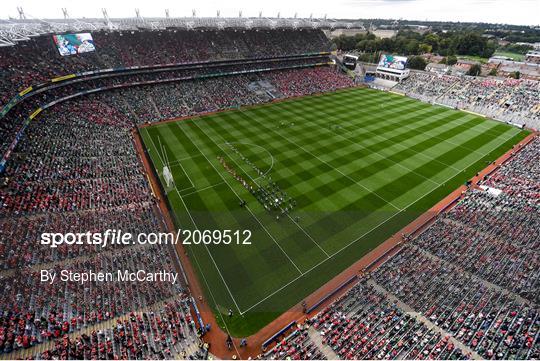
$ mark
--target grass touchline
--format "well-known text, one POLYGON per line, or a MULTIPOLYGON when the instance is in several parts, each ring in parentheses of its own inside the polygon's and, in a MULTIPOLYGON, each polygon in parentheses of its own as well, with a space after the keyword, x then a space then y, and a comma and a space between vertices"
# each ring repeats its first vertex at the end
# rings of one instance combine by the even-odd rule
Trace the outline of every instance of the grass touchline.
POLYGON ((160 140, 176 185, 167 196, 178 227, 194 226, 199 229, 251 229, 254 241, 252 246, 189 245, 185 248, 195 260, 196 268, 214 304, 213 308, 223 326, 234 336, 246 336, 258 330, 360 258, 468 179, 524 137, 528 133, 507 125, 451 109, 431 105, 398 95, 362 88, 357 88, 316 96, 312 96, 169 122, 143 128, 141 134, 161 181, 163 160, 153 139, 160 140), (221 165, 218 159, 234 167, 239 179, 261 188, 267 175, 280 194, 290 195, 298 205, 287 209, 284 217, 276 217, 221 165), (224 316, 231 307, 238 312, 232 316, 224 316), (235 144, 233 152, 226 144, 235 144))

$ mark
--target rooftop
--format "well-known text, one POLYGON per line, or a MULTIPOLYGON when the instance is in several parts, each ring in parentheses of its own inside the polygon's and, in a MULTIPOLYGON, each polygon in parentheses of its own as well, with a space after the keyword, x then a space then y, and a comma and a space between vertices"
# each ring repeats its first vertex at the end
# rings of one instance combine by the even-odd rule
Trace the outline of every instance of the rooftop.
POLYGON ((260 16, 253 18, 245 18, 240 15, 234 18, 214 17, 191 17, 173 18, 169 17, 159 18, 145 18, 140 15, 134 18, 109 18, 105 10, 104 17, 92 19, 18 19, 0 20, 0 46, 11 46, 21 41, 27 40, 31 37, 46 34, 107 30, 129 30, 133 31, 142 30, 163 30, 169 28, 175 28, 192 30, 203 29, 331 29, 364 29, 362 22, 337 20, 324 18, 273 18, 260 16))

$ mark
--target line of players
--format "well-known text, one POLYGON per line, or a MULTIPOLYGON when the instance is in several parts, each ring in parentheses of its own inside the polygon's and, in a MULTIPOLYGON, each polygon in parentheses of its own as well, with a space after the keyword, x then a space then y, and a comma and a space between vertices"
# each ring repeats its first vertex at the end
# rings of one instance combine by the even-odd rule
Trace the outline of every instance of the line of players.
MULTIPOLYGON (((296 201, 291 197, 276 184, 268 174, 264 172, 246 157, 231 143, 226 144, 247 164, 261 177, 269 183, 264 186, 260 186, 253 192, 253 188, 248 189, 264 207, 268 212, 280 210, 281 216, 287 215, 296 205, 296 201)), ((276 219, 279 220, 280 215, 276 215, 276 219)))
MULTIPOLYGON (((297 204, 298 203, 275 183, 272 181, 271 177, 265 174, 245 157, 233 146, 229 144, 230 147, 246 162, 251 165, 254 169, 259 171, 260 176, 265 179, 268 183, 260 186, 256 184, 255 186, 238 174, 234 168, 230 166, 222 156, 218 156, 217 158, 227 172, 231 174, 245 189, 249 191, 268 212, 279 211, 279 214, 276 215, 276 220, 280 220, 280 217, 288 215, 297 204)), ((243 207, 248 203, 244 200, 240 200, 240 206, 243 207)))

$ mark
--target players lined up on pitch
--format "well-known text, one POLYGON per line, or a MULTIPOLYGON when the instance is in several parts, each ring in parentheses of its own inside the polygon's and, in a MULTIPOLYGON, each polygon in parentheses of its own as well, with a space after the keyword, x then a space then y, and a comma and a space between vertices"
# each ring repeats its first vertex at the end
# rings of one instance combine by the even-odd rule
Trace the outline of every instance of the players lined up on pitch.
POLYGON ((249 185, 248 189, 263 206, 268 212, 275 211, 279 211, 280 214, 276 215, 276 219, 279 220, 280 216, 285 216, 289 214, 296 205, 296 201, 291 197, 274 182, 268 172, 264 172, 240 152, 233 144, 229 143, 229 147, 247 164, 255 171, 265 184, 261 185, 255 180, 255 188, 249 185))
MULTIPOLYGON (((268 212, 278 212, 275 219, 279 220, 280 216, 287 216, 296 204, 296 201, 294 200, 274 182, 273 183, 270 176, 261 172, 261 177, 268 183, 265 185, 260 185, 247 180, 234 169, 222 156, 218 156, 217 159, 227 172, 233 176, 247 191, 249 191, 268 212)), ((240 200, 240 206, 243 207, 248 203, 244 200, 240 200)))
MULTIPOLYGON (((247 77, 232 77, 204 80, 185 86, 185 98, 181 98, 174 85, 156 87, 155 92, 130 89, 81 98, 57 105, 43 113, 40 121, 31 123, 8 165, 0 196, 0 228, 2 232, 0 243, 0 269, 10 275, 2 279, 5 295, 0 302, 0 349, 7 352, 54 339, 159 302, 173 295, 170 287, 155 287, 142 283, 130 291, 121 286, 78 288, 62 288, 58 285, 45 286, 38 282, 36 272, 20 271, 22 267, 32 266, 38 269, 42 264, 74 271, 88 269, 102 270, 105 264, 110 268, 134 268, 138 265, 166 268, 171 268, 172 258, 162 252, 145 251, 145 247, 112 246, 105 249, 92 245, 76 247, 60 246, 56 248, 45 247, 36 242, 42 232, 84 232, 118 228, 134 234, 155 232, 162 224, 156 213, 156 204, 132 141, 129 130, 136 122, 149 120, 156 109, 167 109, 167 114, 184 115, 223 107, 231 103, 251 102, 252 97, 246 97, 247 77), (197 98, 192 107, 186 108, 184 101, 191 97, 197 98), (161 90, 170 95, 170 99, 166 96, 156 96, 161 90), (148 254, 159 254, 161 258, 148 258, 148 254), (230 89, 225 95, 222 89, 230 89)), ((342 76, 328 68, 296 70, 304 74, 301 87, 308 94, 323 89, 332 90, 347 83, 342 76), (319 74, 328 74, 335 82, 318 81, 319 74)), ((288 83, 289 72, 284 72, 274 78, 288 83)))

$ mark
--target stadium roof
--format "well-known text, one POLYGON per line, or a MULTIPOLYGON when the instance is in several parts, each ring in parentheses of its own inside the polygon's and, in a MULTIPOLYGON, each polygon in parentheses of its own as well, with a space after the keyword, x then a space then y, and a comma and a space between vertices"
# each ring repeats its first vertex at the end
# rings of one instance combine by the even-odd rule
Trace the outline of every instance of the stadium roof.
POLYGON ((261 17, 249 18, 237 17, 233 18, 211 17, 155 18, 144 18, 140 16, 134 18, 112 19, 108 17, 105 10, 103 19, 18 19, 0 20, 0 46, 11 46, 20 41, 28 40, 32 37, 45 34, 105 30, 157 30, 169 28, 189 29, 193 30, 200 29, 341 29, 364 28, 361 22, 335 20, 336 19, 294 18, 275 18, 261 17))

